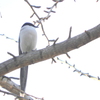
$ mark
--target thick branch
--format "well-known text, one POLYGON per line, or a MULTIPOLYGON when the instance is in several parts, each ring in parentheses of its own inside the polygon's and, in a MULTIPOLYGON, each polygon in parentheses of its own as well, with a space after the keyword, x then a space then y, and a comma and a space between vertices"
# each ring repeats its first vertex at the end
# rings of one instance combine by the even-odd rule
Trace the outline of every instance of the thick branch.
POLYGON ((20 90, 20 87, 12 81, 10 81, 12 80, 4 76, 2 77, 0 77, 0 83, 1 87, 2 87, 11 92, 13 93, 11 94, 17 98, 19 98, 19 100, 33 100, 31 97, 24 93, 24 91, 20 90), (21 97, 21 95, 22 95, 22 96, 21 97))
MULTIPOLYGON (((85 32, 74 37, 66 40, 60 43, 54 44, 56 45, 49 46, 43 49, 30 52, 31 53, 23 54, 15 58, 11 59, 8 60, 0 64, 0 76, 2 76, 16 69, 32 64, 37 63, 41 61, 43 61, 54 57, 58 55, 65 54, 65 53, 75 49, 77 49, 82 46, 90 42, 95 39, 100 37, 100 25, 97 26, 87 31, 85 31, 85 32)), ((99 46, 99 43, 98 44, 99 46)))

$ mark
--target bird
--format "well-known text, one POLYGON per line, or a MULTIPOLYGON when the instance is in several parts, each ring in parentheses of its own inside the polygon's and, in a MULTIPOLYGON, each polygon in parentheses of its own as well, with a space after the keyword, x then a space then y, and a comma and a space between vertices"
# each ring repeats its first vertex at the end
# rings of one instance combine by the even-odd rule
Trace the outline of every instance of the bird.
MULTIPOLYGON (((36 49, 37 39, 37 35, 36 28, 38 27, 29 22, 27 22, 23 24, 20 30, 19 37, 19 41, 18 45, 19 49, 19 55, 24 54, 22 53, 27 53, 31 51, 36 49)), ((28 66, 24 66, 26 67, 20 68, 20 83, 21 91, 22 89, 25 93, 26 84, 27 82, 28 70, 28 66)))

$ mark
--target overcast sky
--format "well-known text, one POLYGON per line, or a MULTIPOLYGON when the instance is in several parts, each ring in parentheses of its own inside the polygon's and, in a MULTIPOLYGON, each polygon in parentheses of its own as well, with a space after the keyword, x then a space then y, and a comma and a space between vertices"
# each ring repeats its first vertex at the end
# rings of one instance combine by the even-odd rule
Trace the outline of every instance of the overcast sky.
MULTIPOLYGON (((81 76, 77 72, 73 72, 73 69, 69 69, 67 65, 65 64, 61 64, 61 62, 57 60, 57 63, 51 64, 52 59, 45 61, 30 66, 29 68, 29 72, 27 86, 26 92, 29 94, 33 95, 40 98, 44 97, 44 100, 74 100, 72 99, 83 100, 100 100, 100 95, 99 97, 100 89, 100 81, 91 79, 85 76, 81 76)), ((96 0, 76 0, 76 2, 73 1, 75 0, 65 0, 57 5, 57 6, 58 7, 53 9, 57 12, 56 13, 52 13, 50 18, 44 22, 43 23, 45 31, 49 39, 55 39, 59 37, 58 43, 67 39, 70 26, 72 26, 72 37, 82 33, 83 32, 94 27, 99 24, 100 24, 100 1, 96 3, 96 0)), ((18 43, 17 43, 10 39, 7 39, 6 36, 9 37, 15 40, 19 40, 18 39, 20 28, 24 22, 30 22, 38 20, 35 16, 32 18, 29 17, 33 14, 30 8, 24 0, 0 0, 0 10, 2 17, 1 19, 0 17, 0 34, 4 34, 5 36, 0 36, 0 47, 1 45, 0 54, 0 62, 6 61, 8 59, 13 58, 6 53, 10 52, 17 56, 18 56, 18 43)), ((67 60, 71 65, 75 64, 77 69, 94 76, 99 76, 100 78, 100 49, 99 44, 100 40, 99 38, 95 40, 76 50, 74 50, 68 53, 70 55, 71 59, 69 59, 66 55, 62 55, 58 57, 64 61, 67 60)), ((29 0, 32 5, 41 6, 40 10, 35 8, 35 9, 37 13, 40 17, 45 17, 47 14, 43 12, 47 8, 45 7, 50 7, 55 3, 51 0, 29 0)), ((47 42, 46 37, 42 36, 43 32, 41 31, 41 27, 37 28, 38 38, 37 49, 45 48, 47 46, 47 42)), ((12 72, 9 74, 6 75, 9 76, 19 77, 19 70, 12 72)), ((7 100, 8 97, 14 100, 12 96, 5 96, 4 97, 2 93, 0 93, 0 98, 4 99, 2 100, 7 100)), ((14 81, 18 84, 19 84, 19 81, 14 81)))

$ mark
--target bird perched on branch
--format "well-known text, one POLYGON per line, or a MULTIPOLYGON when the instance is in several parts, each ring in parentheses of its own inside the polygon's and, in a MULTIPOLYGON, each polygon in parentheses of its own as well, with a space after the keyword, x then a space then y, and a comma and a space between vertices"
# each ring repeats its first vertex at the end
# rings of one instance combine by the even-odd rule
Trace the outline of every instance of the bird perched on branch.
MULTIPOLYGON (((19 55, 23 54, 21 53, 26 53, 31 51, 35 49, 37 41, 37 33, 35 29, 37 27, 35 26, 31 23, 27 22, 23 24, 20 31, 19 38, 19 55)), ((28 71, 28 66, 26 66, 20 69, 20 82, 21 90, 25 91, 27 79, 28 71)))

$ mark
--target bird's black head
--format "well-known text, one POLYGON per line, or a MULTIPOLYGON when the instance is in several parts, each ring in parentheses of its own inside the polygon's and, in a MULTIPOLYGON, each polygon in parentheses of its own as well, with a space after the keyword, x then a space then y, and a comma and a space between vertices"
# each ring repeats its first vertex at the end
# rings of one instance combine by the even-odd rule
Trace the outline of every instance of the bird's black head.
POLYGON ((31 23, 27 22, 23 24, 22 27, 23 27, 27 25, 32 26, 36 28, 38 27, 34 25, 31 23))

